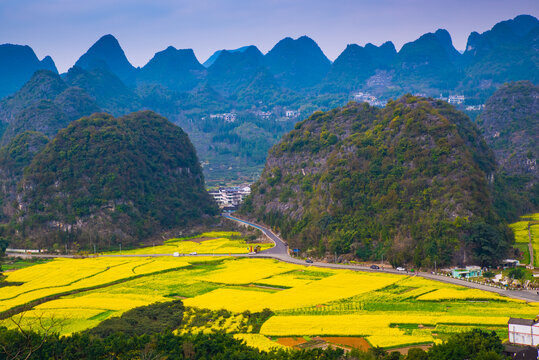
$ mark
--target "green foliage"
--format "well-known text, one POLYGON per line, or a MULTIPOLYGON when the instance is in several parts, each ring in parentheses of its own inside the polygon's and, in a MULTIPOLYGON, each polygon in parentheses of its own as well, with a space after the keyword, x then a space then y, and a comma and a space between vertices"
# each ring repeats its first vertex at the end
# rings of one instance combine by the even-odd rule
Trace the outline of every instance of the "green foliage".
POLYGON ((0 237, 0 282, 1 280, 1 274, 3 270, 2 267, 3 259, 5 255, 5 252, 9 244, 9 242, 6 238, 2 237, 0 237))
POLYGON ((105 320, 96 327, 87 331, 90 334, 95 335, 101 338, 105 338, 117 333, 130 337, 136 336, 147 335, 173 330, 180 326, 183 316, 184 308, 183 303, 179 300, 175 301, 155 304, 148 306, 141 307, 130 310, 124 313, 119 317, 110 318, 105 320))
POLYGON ((501 222, 492 205, 492 189, 486 177, 495 170, 495 159, 476 127, 465 115, 446 103, 406 96, 382 109, 373 108, 365 104, 353 104, 326 112, 317 112, 299 124, 271 149, 267 166, 241 211, 252 215, 278 229, 294 248, 317 249, 339 254, 352 253, 362 260, 380 259, 381 255, 396 265, 412 263, 418 266, 433 267, 435 262, 440 266, 463 261, 455 255, 461 250, 468 254, 468 261, 476 261, 481 264, 495 264, 506 255, 512 241, 512 236, 506 225, 501 222))
POLYGON ((539 139, 539 87, 528 81, 520 81, 504 84, 486 101, 485 109, 478 120, 486 140, 495 152, 499 167, 494 179, 496 198, 495 205, 499 214, 509 221, 516 220, 520 215, 535 212, 539 209, 539 173, 534 168, 534 164, 539 158, 539 150, 537 146, 539 139))
POLYGON ((18 191, 25 205, 17 216, 23 216, 23 223, 11 224, 11 231, 17 230, 14 237, 29 238, 43 246, 49 246, 77 241, 82 246, 99 243, 110 244, 119 242, 130 243, 138 242, 162 230, 185 225, 193 221, 200 221, 203 216, 216 214, 218 210, 204 188, 204 178, 194 149, 185 132, 158 115, 147 111, 116 118, 105 114, 96 114, 71 123, 69 127, 61 131, 32 161, 26 168, 18 191), (55 229, 50 223, 62 224, 55 229))
POLYGON ((428 351, 428 360, 467 359, 504 359, 503 353, 503 346, 500 339, 495 332, 487 332, 477 329, 471 330, 473 331, 452 335, 444 344, 436 344, 428 351))
POLYGON ((508 274, 511 279, 516 279, 521 280, 519 279, 524 279, 526 275, 526 272, 520 267, 516 267, 518 268, 511 269, 508 274))

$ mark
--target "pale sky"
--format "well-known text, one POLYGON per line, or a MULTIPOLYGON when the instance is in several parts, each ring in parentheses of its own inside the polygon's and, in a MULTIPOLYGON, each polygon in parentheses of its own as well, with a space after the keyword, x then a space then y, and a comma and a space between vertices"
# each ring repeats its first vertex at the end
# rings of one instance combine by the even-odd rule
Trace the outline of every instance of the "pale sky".
POLYGON ((363 45, 369 42, 378 45, 388 40, 394 41, 397 50, 405 43, 416 39, 423 34, 441 28, 449 30, 457 50, 464 50, 469 33, 473 31, 484 32, 500 21, 510 19, 523 13, 539 17, 539 1, 535 0, 311 0, 154 0, 94 0, 90 1, 70 0, 0 0, 0 43, 29 44, 40 58, 51 55, 60 71, 65 72, 101 36, 110 33, 118 39, 128 58, 134 66, 143 66, 155 53, 171 45, 177 48, 192 48, 200 62, 204 62, 215 50, 236 48, 246 45, 256 45, 264 53, 270 50, 276 42, 287 36, 296 38, 303 35, 313 38, 332 61, 351 43, 363 45))

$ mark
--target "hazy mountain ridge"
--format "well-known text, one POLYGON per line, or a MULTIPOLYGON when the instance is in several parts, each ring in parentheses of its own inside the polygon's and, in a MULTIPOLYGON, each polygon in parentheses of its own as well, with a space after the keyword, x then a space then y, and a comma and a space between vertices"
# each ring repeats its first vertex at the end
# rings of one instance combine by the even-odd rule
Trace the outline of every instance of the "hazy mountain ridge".
POLYGON ((66 127, 71 122, 83 116, 100 111, 94 99, 79 87, 71 86, 58 75, 49 71, 43 70, 35 73, 30 81, 18 92, 0 102, 0 121, 4 124, 5 130, 1 138, 0 143, 5 146, 12 138, 25 131, 38 131, 51 138, 61 129, 66 127))
POLYGON ((43 60, 39 60, 33 50, 28 46, 8 44, 4 44, 0 46, 0 79, 2 79, 0 86, 0 98, 4 97, 13 93, 26 83, 31 78, 35 71, 40 70, 47 70, 58 73, 55 64, 50 56, 46 56, 43 60))
MULTIPOLYGON (((278 129, 290 128, 290 124, 318 110, 327 110, 347 103, 357 91, 376 96, 381 103, 408 93, 435 97, 459 94, 465 95, 467 104, 481 104, 504 82, 514 80, 539 81, 539 21, 531 16, 519 16, 514 19, 499 23, 483 34, 471 33, 466 51, 463 55, 454 49, 449 32, 440 29, 406 44, 398 52, 390 41, 378 46, 368 44, 363 47, 351 43, 332 65, 315 42, 304 35, 297 39, 285 38, 264 56, 254 45, 232 50, 219 50, 205 63, 208 67, 201 65, 192 50, 169 47, 159 52, 142 68, 136 68, 131 65, 117 40, 111 35, 104 36, 82 56, 76 66, 63 75, 66 85, 79 87, 92 98, 100 109, 118 116, 142 109, 151 109, 161 113, 200 139, 200 134, 212 138, 243 142, 250 139, 232 140, 242 124, 224 123, 217 121, 219 114, 228 113, 240 114, 248 122, 255 124, 260 120, 266 121, 265 127, 278 120, 284 122, 278 129), (286 111, 293 111, 294 116, 286 117, 286 111), (208 118, 213 119, 213 126, 207 126, 208 118)), ((231 163, 242 157, 244 163, 252 163, 252 159, 230 149, 230 143, 220 143, 213 146, 195 141, 199 154, 210 154, 202 159, 206 162, 223 159, 204 168, 234 168, 231 163), (224 153, 213 157, 215 149, 222 149, 224 153), (230 159, 224 154, 231 150, 230 159)), ((54 104, 48 104, 48 114, 54 114, 54 104)), ((12 116, 4 114, 0 118, 6 119, 12 116)))

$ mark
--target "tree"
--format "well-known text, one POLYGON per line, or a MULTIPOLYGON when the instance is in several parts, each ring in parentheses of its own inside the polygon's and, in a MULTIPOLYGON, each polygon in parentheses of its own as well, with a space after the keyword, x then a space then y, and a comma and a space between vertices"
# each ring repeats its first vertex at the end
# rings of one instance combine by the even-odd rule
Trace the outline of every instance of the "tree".
POLYGON ((5 255, 5 252, 9 244, 8 240, 3 237, 0 237, 0 275, 2 272, 2 262, 5 255))
POLYGON ((525 276, 526 275, 524 270, 520 267, 516 267, 516 268, 511 269, 508 274, 511 279, 515 279, 520 280, 524 278, 525 276))
POLYGON ((428 358, 431 360, 457 360, 464 359, 477 360, 481 359, 498 360, 504 359, 502 354, 503 348, 502 342, 495 332, 488 332, 478 329, 471 330, 473 331, 452 335, 445 343, 434 345, 428 352, 428 358))
POLYGON ((9 320, 14 326, 16 330, 8 330, 5 328, 0 328, 0 355, 4 355, 6 360, 24 359, 25 360, 35 357, 34 355, 45 345, 50 341, 58 338, 58 333, 61 329, 62 325, 62 320, 51 317, 46 318, 41 314, 33 314, 32 317, 27 316, 29 308, 22 312, 9 318, 9 320))

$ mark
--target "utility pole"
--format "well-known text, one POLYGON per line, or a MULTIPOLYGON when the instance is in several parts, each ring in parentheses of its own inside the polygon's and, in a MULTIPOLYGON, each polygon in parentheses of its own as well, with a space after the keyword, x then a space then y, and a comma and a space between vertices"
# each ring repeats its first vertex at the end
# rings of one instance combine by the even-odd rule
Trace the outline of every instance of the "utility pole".
POLYGON ((337 262, 337 252, 335 252, 335 265, 337 262))
POLYGON ((436 270, 437 266, 436 265, 436 260, 434 261, 435 263, 435 275, 437 271, 436 270))
POLYGON ((119 246, 120 244, 120 254, 122 254, 122 245, 120 242, 119 246))
POLYGON ((381 256, 381 263, 383 266, 383 253, 381 256))
POLYGON ((97 245, 93 244, 94 252, 95 255, 96 253, 96 246, 97 245))

